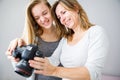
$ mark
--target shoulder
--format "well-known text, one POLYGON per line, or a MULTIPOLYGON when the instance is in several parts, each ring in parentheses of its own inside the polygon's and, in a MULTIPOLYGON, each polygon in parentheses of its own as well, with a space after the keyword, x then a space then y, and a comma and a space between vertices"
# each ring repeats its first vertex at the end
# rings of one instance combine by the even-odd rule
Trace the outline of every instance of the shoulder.
POLYGON ((90 41, 103 41, 101 42, 105 41, 103 42, 108 42, 108 37, 106 32, 104 28, 100 26, 96 25, 94 26, 92 26, 88 31, 90 41))
POLYGON ((106 32, 104 28, 100 26, 96 25, 94 27, 93 25, 90 29, 89 27, 88 33, 89 31, 90 36, 95 36, 106 35, 106 32))
POLYGON ((61 43, 65 42, 66 38, 62 37, 64 38, 61 38, 60 43, 61 43))
POLYGON ((64 37, 60 39, 59 43, 58 48, 61 48, 64 42, 65 42, 65 38, 64 37))
POLYGON ((94 33, 103 32, 105 31, 103 27, 96 25, 94 27, 93 25, 90 29, 89 27, 89 31, 94 33))

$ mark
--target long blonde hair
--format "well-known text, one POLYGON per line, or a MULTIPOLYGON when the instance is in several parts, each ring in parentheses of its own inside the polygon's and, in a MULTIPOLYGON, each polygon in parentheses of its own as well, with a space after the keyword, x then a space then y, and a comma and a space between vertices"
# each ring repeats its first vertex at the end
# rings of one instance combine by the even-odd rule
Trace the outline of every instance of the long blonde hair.
POLYGON ((92 26, 93 26, 92 22, 91 24, 86 13, 82 7, 78 2, 77 0, 60 0, 56 1, 53 5, 52 10, 53 14, 52 12, 53 16, 53 17, 57 25, 62 27, 64 30, 63 30, 65 34, 65 37, 68 38, 72 38, 72 36, 74 33, 75 32, 71 29, 66 30, 64 24, 63 26, 57 17, 56 13, 55 13, 57 5, 60 4, 62 4, 64 8, 65 7, 67 9, 72 10, 73 10, 73 11, 77 9, 79 11, 78 15, 79 14, 81 29, 86 30, 90 28, 92 26))
POLYGON ((26 9, 26 14, 25 21, 25 25, 22 38, 23 38, 26 44, 34 44, 35 42, 36 36, 39 36, 43 34, 43 32, 42 28, 38 25, 34 19, 34 18, 31 11, 33 7, 37 4, 42 3, 42 2, 46 4, 44 5, 47 5, 50 10, 51 8, 51 7, 47 0, 31 0, 26 9))

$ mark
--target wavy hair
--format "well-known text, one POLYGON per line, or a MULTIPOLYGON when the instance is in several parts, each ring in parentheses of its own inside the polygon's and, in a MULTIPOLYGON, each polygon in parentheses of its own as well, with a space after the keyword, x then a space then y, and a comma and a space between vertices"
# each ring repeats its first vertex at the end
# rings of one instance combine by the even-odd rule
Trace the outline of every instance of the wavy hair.
POLYGON ((44 2, 46 6, 47 5, 49 9, 51 9, 51 5, 49 4, 47 0, 31 0, 28 5, 26 9, 26 14, 25 21, 25 25, 23 33, 23 36, 22 36, 24 40, 26 43, 27 44, 34 44, 35 42, 35 40, 36 36, 40 36, 43 32, 42 28, 38 25, 33 16, 31 10, 32 12, 32 8, 36 5, 43 2, 43 4, 44 2))
POLYGON ((57 5, 60 4, 65 8, 69 10, 74 11, 77 9, 78 11, 79 16, 80 20, 79 23, 80 21, 80 25, 81 29, 86 30, 90 28, 92 26, 93 26, 92 22, 91 24, 86 13, 82 7, 77 0, 58 0, 53 4, 52 11, 53 17, 57 25, 61 27, 61 29, 62 27, 65 34, 64 36, 67 38, 70 38, 71 40, 73 33, 74 35, 74 31, 72 29, 68 29, 66 30, 64 25, 62 25, 57 17, 56 13, 55 13, 57 5))

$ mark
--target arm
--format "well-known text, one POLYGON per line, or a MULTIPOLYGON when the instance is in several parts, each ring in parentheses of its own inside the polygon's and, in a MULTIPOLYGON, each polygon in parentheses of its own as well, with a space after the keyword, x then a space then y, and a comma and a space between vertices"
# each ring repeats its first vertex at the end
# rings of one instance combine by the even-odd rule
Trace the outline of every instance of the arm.
POLYGON ((53 76, 55 76, 63 78, 67 78, 73 80, 90 80, 90 78, 88 70, 84 67, 68 68, 60 67, 56 67, 56 69, 52 75, 53 76))
POLYGON ((64 69, 66 68, 58 68, 58 71, 54 73, 56 73, 56 74, 61 76, 61 77, 70 78, 68 79, 73 79, 73 80, 77 78, 79 79, 77 80, 85 79, 85 80, 90 78, 90 80, 99 80, 101 77, 101 73, 104 66, 105 59, 108 52, 109 43, 108 42, 106 34, 103 28, 99 27, 94 27, 90 30, 89 39, 89 44, 88 53, 88 57, 86 63, 83 67, 73 68, 72 69, 68 68, 64 69), (59 75, 59 71, 61 73, 61 71, 63 71, 62 74, 63 72, 62 77, 61 75, 60 73, 59 75), (67 74, 71 74, 73 76, 71 76, 67 74))
MULTIPOLYGON (((56 76, 58 77, 71 79, 76 80, 98 80, 100 79, 101 71, 103 68, 105 59, 108 49, 108 42, 104 32, 100 27, 100 31, 98 27, 97 31, 96 29, 91 31, 90 34, 89 38, 90 38, 88 53, 88 57, 85 65, 80 67, 68 68, 62 67, 58 67, 51 65, 47 59, 39 59, 35 58, 34 60, 41 62, 42 63, 38 63, 42 66, 38 68, 39 70, 35 70, 35 73, 40 74, 51 76, 56 76)), ((35 67, 37 68, 38 67, 34 66, 34 61, 30 61, 30 66, 35 67)))
POLYGON ((91 80, 100 80, 102 71, 104 67, 105 60, 108 52, 109 46, 109 42, 104 29, 101 27, 97 26, 97 27, 91 29, 90 36, 89 34, 90 39, 88 53, 88 58, 86 63, 85 66, 88 70, 90 75, 91 80))
POLYGON ((30 60, 29 62, 31 67, 37 68, 36 69, 34 72, 37 74, 42 74, 48 76, 54 76, 58 77, 71 79, 74 80, 91 80, 89 78, 89 74, 88 70, 84 67, 69 68, 62 67, 58 67, 51 64, 47 58, 44 59, 42 58, 35 57, 34 60, 30 60))
POLYGON ((49 60, 51 64, 56 65, 54 66, 58 66, 60 63, 60 55, 62 47, 63 41, 64 43, 64 39, 63 37, 60 41, 58 46, 52 55, 53 56, 48 57, 49 60))

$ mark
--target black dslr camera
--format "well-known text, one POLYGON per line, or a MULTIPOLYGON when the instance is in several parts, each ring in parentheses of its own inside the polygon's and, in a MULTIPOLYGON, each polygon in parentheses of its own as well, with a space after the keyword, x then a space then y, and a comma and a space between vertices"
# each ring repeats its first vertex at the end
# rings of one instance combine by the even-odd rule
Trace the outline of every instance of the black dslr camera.
POLYGON ((13 51, 13 52, 12 56, 16 58, 20 58, 20 60, 16 65, 16 67, 15 72, 19 74, 20 75, 24 76, 25 77, 30 77, 34 69, 33 68, 29 66, 28 60, 33 60, 34 57, 40 57, 44 58, 43 54, 40 50, 39 52, 38 46, 34 45, 26 45, 28 46, 18 47, 13 51))

